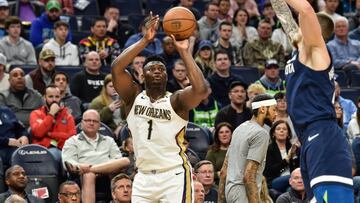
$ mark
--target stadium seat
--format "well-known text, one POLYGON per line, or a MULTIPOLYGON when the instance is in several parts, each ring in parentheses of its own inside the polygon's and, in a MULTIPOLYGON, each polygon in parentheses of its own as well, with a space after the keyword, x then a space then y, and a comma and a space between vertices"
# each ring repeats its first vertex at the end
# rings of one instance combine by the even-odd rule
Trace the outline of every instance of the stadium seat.
POLYGON ((127 122, 121 129, 119 133, 118 139, 117 143, 118 141, 118 145, 122 145, 123 142, 130 136, 131 136, 130 130, 129 130, 127 122))
POLYGON ((59 164, 55 160, 52 154, 45 147, 35 144, 31 144, 19 148, 13 153, 11 161, 12 165, 18 164, 23 167, 28 177, 29 181, 27 186, 25 190, 31 194, 36 194, 44 199, 48 203, 52 203, 57 201, 58 188, 59 164))
POLYGON ((154 15, 155 14, 159 15, 161 19, 163 17, 167 10, 171 8, 173 3, 173 0, 146 0, 145 13, 145 15, 148 15, 150 11, 152 11, 154 15))
POLYGON ((131 14, 137 14, 141 15, 143 14, 142 1, 140 0, 110 0, 110 2, 111 4, 116 6, 120 11, 120 19, 123 20, 127 20, 128 16, 131 14))
POLYGON ((208 2, 209 4, 209 1, 201 0, 197 0, 195 1, 194 2, 193 7, 197 9, 200 13, 201 14, 203 15, 204 13, 205 7, 208 2))
POLYGON ((351 80, 351 85, 349 86, 354 87, 360 87, 360 71, 352 71, 351 73, 351 77, 350 82, 351 80))
POLYGON ((233 66, 230 68, 230 72, 235 75, 240 77, 241 78, 248 84, 250 84, 260 79, 260 74, 258 68, 252 67, 245 67, 233 66))
POLYGON ((90 3, 83 9, 78 9, 83 5, 79 4, 82 1, 78 0, 74 0, 73 5, 74 3, 74 14, 75 16, 82 15, 95 15, 100 16, 100 11, 99 6, 97 0, 86 0, 90 3))
POLYGON ((189 122, 186 131, 186 139, 188 140, 189 144, 189 148, 196 152, 199 157, 201 160, 205 159, 206 154, 208 150, 208 148, 210 144, 210 140, 208 132, 203 128, 191 122, 189 122))
POLYGON ((91 32, 89 31, 81 31, 79 32, 72 32, 72 43, 78 46, 79 42, 83 39, 89 36, 90 34, 91 36, 91 32))
POLYGON ((284 68, 280 68, 279 71, 279 75, 281 79, 285 80, 285 76, 286 78, 285 73, 285 69, 284 68))
POLYGON ((75 31, 79 31, 79 29, 78 25, 77 18, 76 16, 64 15, 65 16, 60 16, 60 19, 65 22, 69 24, 70 30, 75 31))
MULTIPOLYGON (((98 132, 103 135, 105 136, 109 136, 114 138, 114 135, 112 130, 105 124, 101 122, 100 124, 100 128, 98 132)), ((77 134, 78 132, 79 134, 82 130, 81 127, 81 123, 79 123, 76 127, 77 134)))
POLYGON ((345 72, 340 70, 336 70, 338 71, 335 71, 335 79, 338 83, 340 86, 341 87, 345 87, 349 86, 346 84, 348 84, 348 80, 345 72))
POLYGON ((357 99, 360 95, 360 88, 342 88, 341 91, 340 95, 345 98, 352 100, 355 104, 357 103, 357 99))
POLYGON ((139 27, 139 26, 146 16, 142 14, 137 14, 131 13, 133 14, 129 14, 128 17, 128 24, 131 25, 136 31, 139 27))
POLYGON ((23 64, 21 65, 11 65, 11 68, 10 69, 17 67, 18 67, 22 68, 25 73, 26 74, 30 72, 38 67, 38 65, 29 65, 23 64))

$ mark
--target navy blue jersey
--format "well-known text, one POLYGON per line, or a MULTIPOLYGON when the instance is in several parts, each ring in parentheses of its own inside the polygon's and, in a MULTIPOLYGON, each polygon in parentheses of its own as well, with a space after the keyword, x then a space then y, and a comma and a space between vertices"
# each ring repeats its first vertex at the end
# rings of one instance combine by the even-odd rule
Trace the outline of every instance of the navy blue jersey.
POLYGON ((333 105, 334 97, 334 69, 331 63, 328 69, 323 71, 315 71, 300 62, 298 58, 298 52, 296 52, 292 58, 287 63, 285 68, 286 82, 286 93, 288 108, 288 112, 295 127, 298 128, 304 128, 313 122, 318 120, 331 119, 337 119, 333 105))

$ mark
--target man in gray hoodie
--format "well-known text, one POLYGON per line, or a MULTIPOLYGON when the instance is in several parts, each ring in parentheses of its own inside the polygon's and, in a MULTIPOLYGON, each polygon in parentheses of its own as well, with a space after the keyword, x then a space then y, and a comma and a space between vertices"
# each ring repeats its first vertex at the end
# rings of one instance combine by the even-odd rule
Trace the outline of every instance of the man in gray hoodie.
POLYGON ((14 65, 33 64, 37 64, 36 58, 35 51, 31 43, 20 36, 21 32, 21 22, 19 18, 15 16, 11 16, 5 20, 5 28, 8 34, 7 36, 3 37, 0 41, 0 52, 6 56, 8 64, 14 65))

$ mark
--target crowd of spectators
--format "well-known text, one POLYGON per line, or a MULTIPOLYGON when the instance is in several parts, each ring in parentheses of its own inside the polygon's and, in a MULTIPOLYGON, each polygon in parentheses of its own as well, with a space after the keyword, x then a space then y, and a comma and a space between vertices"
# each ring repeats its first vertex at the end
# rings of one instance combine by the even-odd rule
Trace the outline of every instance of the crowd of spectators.
MULTIPOLYGON (((138 26, 125 23, 118 7, 102 0, 96 3, 102 6, 103 15, 95 16, 90 24, 89 36, 74 42, 74 31, 66 17, 76 14, 73 0, 46 0, 36 1, 22 0, 14 1, 0 0, 0 151, 4 172, 4 182, 8 189, 0 197, 1 202, 21 201, 22 197, 28 202, 40 202, 36 197, 23 192, 29 180, 22 166, 11 165, 11 154, 18 148, 31 144, 36 144, 46 147, 59 165, 59 169, 67 171, 75 182, 67 180, 59 186, 58 202, 91 202, 95 202, 95 178, 100 174, 112 177, 110 186, 112 203, 130 202, 132 179, 136 173, 131 137, 121 141, 122 128, 126 128, 126 120, 123 107, 123 102, 114 89, 111 75, 107 75, 112 62, 120 53, 143 37, 148 16, 138 26), (99 133, 99 128, 109 127, 114 139, 99 133), (30 70, 23 66, 33 66, 30 70)), ((197 28, 189 39, 194 59, 207 80, 208 96, 190 114, 190 121, 211 132, 214 142, 209 146, 205 159, 193 161, 195 202, 221 202, 222 196, 218 188, 221 170, 234 130, 241 124, 251 119, 251 102, 256 95, 266 93, 272 95, 277 101, 275 122, 266 126, 270 142, 267 151, 264 179, 267 184, 264 197, 270 195, 273 202, 305 202, 305 195, 299 168, 299 151, 301 147, 287 112, 285 82, 281 74, 292 54, 293 48, 282 29, 269 1, 259 0, 174 0, 173 6, 182 6, 191 10, 197 20, 197 28), (256 68, 260 76, 250 85, 247 81, 248 75, 234 74, 233 69, 240 69, 244 67, 256 68), (205 7, 196 8, 193 1, 201 1, 205 7)), ((360 1, 322 0, 309 0, 315 11, 328 15, 334 21, 334 36, 327 42, 335 70, 344 72, 346 76, 346 86, 351 87, 351 75, 360 70, 360 1)), ((147 56, 157 54, 165 58, 168 77, 167 91, 172 92, 188 87, 189 83, 184 62, 180 59, 171 37, 159 35, 134 59, 128 70, 139 86, 144 86, 142 66, 147 56)), ((360 94, 357 103, 340 95, 342 87, 336 82, 334 112, 354 154, 355 181, 360 169, 360 94)))

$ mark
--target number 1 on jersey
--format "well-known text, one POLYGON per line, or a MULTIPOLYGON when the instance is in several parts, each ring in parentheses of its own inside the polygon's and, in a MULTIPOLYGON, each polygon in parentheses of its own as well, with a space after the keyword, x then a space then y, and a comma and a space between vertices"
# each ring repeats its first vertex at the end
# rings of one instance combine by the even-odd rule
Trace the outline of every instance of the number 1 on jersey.
POLYGON ((149 126, 148 131, 148 135, 147 139, 150 140, 151 138, 152 125, 153 121, 151 120, 148 121, 149 126))

